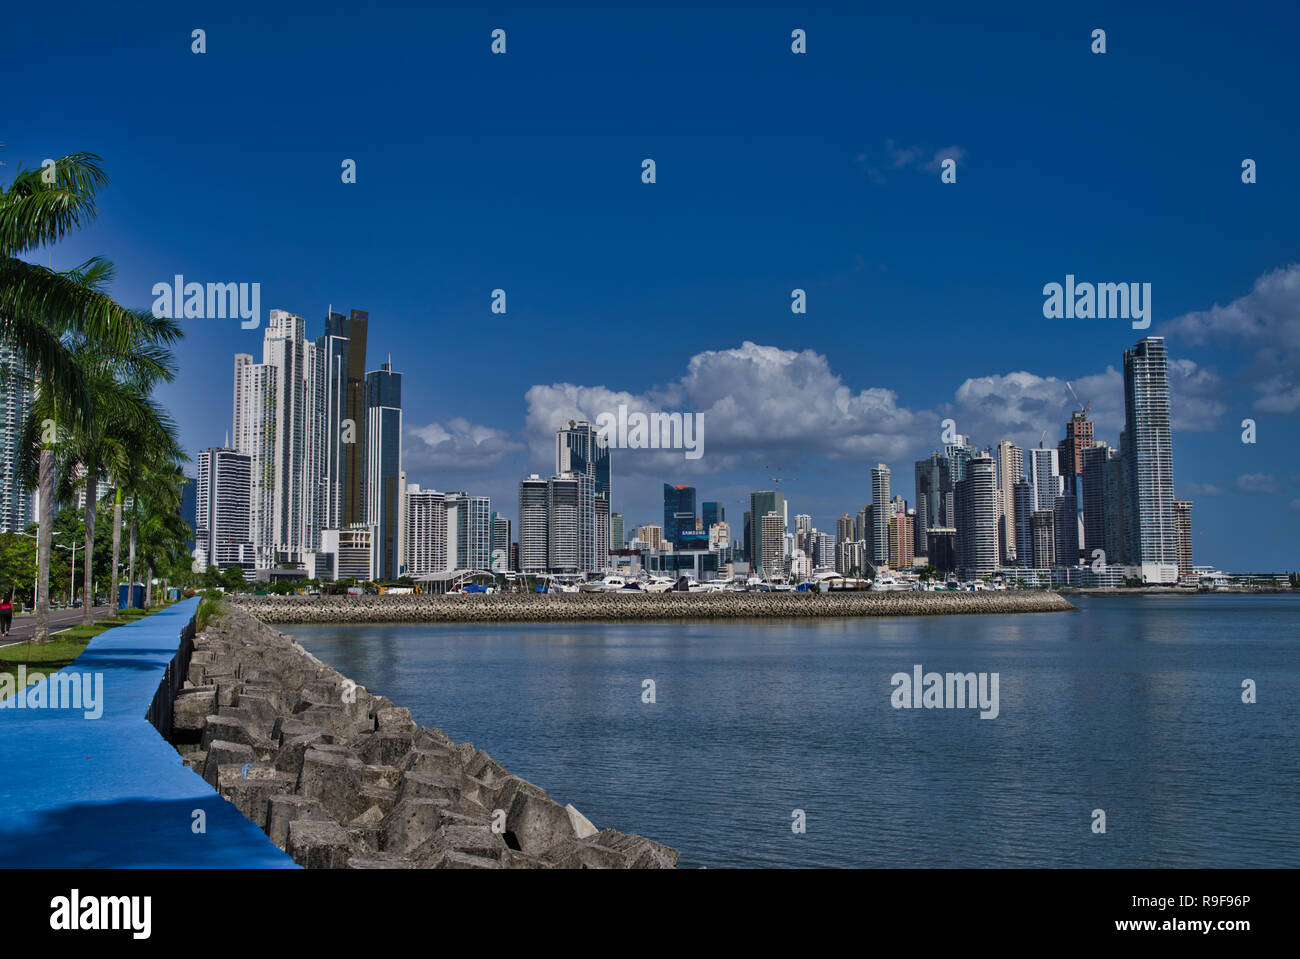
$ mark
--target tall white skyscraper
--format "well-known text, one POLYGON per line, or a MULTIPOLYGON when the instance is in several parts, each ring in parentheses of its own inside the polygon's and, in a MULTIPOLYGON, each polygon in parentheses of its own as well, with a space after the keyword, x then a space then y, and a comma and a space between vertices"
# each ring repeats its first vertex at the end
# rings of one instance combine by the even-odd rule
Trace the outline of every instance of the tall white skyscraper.
POLYGON ((892 515, 890 487, 891 471, 886 464, 881 463, 871 470, 872 494, 871 516, 872 520, 871 553, 871 561, 874 566, 887 567, 889 560, 889 521, 892 515))
POLYGON ((269 311, 261 363, 254 363, 251 354, 235 355, 233 447, 251 458, 250 521, 257 568, 270 568, 280 559, 299 563, 305 553, 319 548, 319 503, 311 497, 318 492, 317 477, 322 466, 323 427, 316 420, 320 398, 316 346, 305 341, 305 321, 298 315, 275 309, 269 311))
POLYGON ((1122 439, 1126 494, 1128 498, 1128 552, 1146 582, 1176 583, 1178 574, 1178 539, 1174 500, 1172 445, 1166 348, 1163 337, 1146 337, 1124 353, 1125 427, 1122 439))
POLYGON ((29 368, 21 355, 12 345, 0 345, 0 532, 20 532, 35 519, 32 510, 32 497, 25 490, 19 478, 19 455, 21 436, 34 397, 29 368))

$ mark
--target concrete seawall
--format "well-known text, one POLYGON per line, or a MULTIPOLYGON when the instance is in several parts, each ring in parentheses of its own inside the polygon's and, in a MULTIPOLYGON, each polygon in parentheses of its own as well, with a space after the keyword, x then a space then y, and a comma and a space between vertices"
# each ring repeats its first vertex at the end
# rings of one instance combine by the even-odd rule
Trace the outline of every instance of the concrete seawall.
POLYGON ((489 594, 325 596, 243 596, 234 601, 265 623, 289 624, 519 622, 549 622, 812 618, 997 614, 1070 611, 1076 608, 1057 593, 1044 591, 983 591, 963 592, 728 593, 600 594, 489 594))
POLYGON ((308 868, 673 868, 679 853, 643 837, 597 828, 574 808, 556 803, 542 789, 510 773, 484 751, 413 722, 410 711, 369 692, 310 654, 293 640, 226 602, 223 615, 194 637, 187 678, 171 706, 172 741, 185 762, 297 863, 308 868))

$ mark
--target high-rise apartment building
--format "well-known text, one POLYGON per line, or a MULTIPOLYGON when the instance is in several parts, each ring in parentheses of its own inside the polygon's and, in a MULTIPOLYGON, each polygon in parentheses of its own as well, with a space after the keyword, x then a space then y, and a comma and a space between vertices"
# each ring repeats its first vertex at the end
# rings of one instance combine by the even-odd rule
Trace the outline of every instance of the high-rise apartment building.
POLYGON ((402 408, 401 403, 402 374, 391 370, 391 363, 383 363, 379 369, 367 373, 367 466, 365 490, 368 498, 366 523, 377 528, 377 576, 381 579, 394 579, 401 576, 403 484, 401 457, 402 408))
POLYGON ((916 551, 924 556, 928 548, 926 536, 930 528, 954 528, 955 516, 953 500, 953 477, 950 458, 937 452, 932 452, 928 459, 915 462, 916 551))
POLYGON ((208 448, 198 452, 195 506, 195 550, 200 556, 202 565, 224 570, 232 565, 251 571, 255 567, 253 543, 250 536, 251 472, 251 457, 227 448, 208 448))
POLYGON ((786 506, 784 496, 778 491, 757 491, 750 494, 749 528, 748 533, 750 541, 746 543, 745 552, 754 569, 763 568, 762 574, 774 574, 784 570, 784 547, 786 506), (780 542, 770 551, 766 541, 767 531, 770 527, 765 521, 767 516, 772 513, 778 514, 781 518, 779 537, 780 542), (780 569, 768 570, 766 566, 769 556, 781 555, 780 569))
POLYGON ((989 455, 981 453, 968 458, 964 464, 965 477, 955 484, 954 496, 957 519, 956 535, 957 565, 963 576, 970 579, 989 577, 997 567, 999 556, 997 523, 998 499, 995 463, 989 455))
POLYGON ((550 478, 547 485, 548 549, 548 566, 552 573, 575 574, 581 571, 581 553, 579 539, 579 527, 582 505, 584 481, 591 482, 585 473, 568 472, 550 478))
POLYGON ((621 512, 613 512, 610 517, 610 529, 611 549, 624 549, 626 544, 624 518, 621 512))
POLYGON ((762 516, 760 527, 759 549, 761 550, 761 575, 765 578, 779 578, 785 574, 785 561, 784 542, 786 526, 784 514, 773 510, 768 512, 762 516))
POLYGON ((1023 449, 1003 439, 997 446, 997 476, 999 500, 998 529, 1002 555, 1003 565, 1015 565, 1017 553, 1015 487, 1023 475, 1023 449))
POLYGON ((446 499, 443 492, 421 489, 416 483, 406 487, 403 514, 405 526, 404 544, 406 574, 412 577, 420 577, 449 571, 455 566, 448 564, 448 533, 446 499))
POLYGON ((1128 543, 1131 562, 1140 568, 1143 582, 1166 583, 1176 582, 1178 573, 1178 547, 1175 513, 1167 354, 1163 337, 1146 337, 1124 352, 1125 428, 1122 448, 1130 507, 1128 543))
POLYGON ((1064 491, 1058 463, 1058 450, 1040 447, 1029 450, 1028 471, 1028 478, 1035 490, 1035 510, 1055 510, 1057 497, 1064 491))
POLYGON ((504 572, 512 570, 511 559, 512 525, 511 520, 494 511, 491 515, 491 541, 490 546, 491 566, 492 572, 504 572))
POLYGON ((20 477, 20 455, 21 439, 33 399, 32 371, 20 352, 11 344, 0 345, 0 532, 22 532, 34 519, 31 508, 32 499, 24 487, 20 477))
POLYGON ((870 515, 871 524, 870 549, 870 558, 873 566, 882 567, 889 565, 889 524, 892 513, 890 490, 891 472, 887 465, 881 463, 871 469, 872 501, 870 515))
POLYGON ((525 573, 545 573, 549 565, 549 542, 548 481, 536 474, 532 474, 520 482, 518 506, 518 570, 525 573))

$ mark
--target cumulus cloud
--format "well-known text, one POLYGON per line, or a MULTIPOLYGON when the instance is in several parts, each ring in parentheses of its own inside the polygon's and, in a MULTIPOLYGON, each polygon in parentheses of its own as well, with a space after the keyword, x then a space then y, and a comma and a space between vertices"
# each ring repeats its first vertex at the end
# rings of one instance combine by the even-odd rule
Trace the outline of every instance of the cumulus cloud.
POLYGON ((523 445, 510 439, 505 431, 487 426, 474 424, 463 418, 456 417, 441 423, 435 422, 420 426, 407 426, 403 448, 404 468, 411 474, 421 470, 484 470, 497 466, 508 453, 522 449, 523 445))
POLYGON ((1274 494, 1282 491, 1282 483, 1273 474, 1244 474, 1237 477, 1233 487, 1239 492, 1250 494, 1274 494))
POLYGON ((1161 334, 1179 337, 1194 345, 1214 345, 1250 353, 1251 362, 1245 373, 1259 394, 1252 407, 1259 412, 1292 414, 1300 409, 1300 264, 1293 264, 1258 277, 1249 293, 1223 306, 1216 304, 1207 310, 1191 312, 1170 321, 1161 327, 1161 334))
POLYGON ((595 422, 601 413, 615 413, 621 403, 630 411, 699 413, 703 420, 704 454, 698 462, 685 462, 680 451, 626 450, 619 455, 622 471, 659 472, 668 464, 697 473, 791 461, 810 455, 839 460, 882 461, 903 457, 921 434, 938 433, 938 417, 901 407, 893 390, 871 388, 854 391, 834 372, 825 356, 812 350, 792 351, 746 341, 739 348, 702 352, 692 357, 682 377, 640 395, 566 383, 532 386, 527 392, 526 433, 536 461, 553 462, 554 431, 571 418, 595 422))
MULTIPOLYGON (((1103 373, 1092 374, 1070 381, 1023 371, 967 379, 956 391, 953 402, 944 409, 956 420, 958 432, 977 438, 979 445, 992 444, 1005 437, 1021 445, 1036 446, 1045 429, 1047 443, 1054 445, 1064 434, 1064 424, 1078 407, 1069 388, 1089 407, 1089 415, 1095 424, 1096 437, 1116 444, 1124 421, 1123 376, 1113 365, 1103 373)), ((1216 429, 1227 408, 1220 398, 1223 383, 1217 372, 1182 357, 1169 363, 1172 426, 1175 430, 1208 431, 1216 429)))

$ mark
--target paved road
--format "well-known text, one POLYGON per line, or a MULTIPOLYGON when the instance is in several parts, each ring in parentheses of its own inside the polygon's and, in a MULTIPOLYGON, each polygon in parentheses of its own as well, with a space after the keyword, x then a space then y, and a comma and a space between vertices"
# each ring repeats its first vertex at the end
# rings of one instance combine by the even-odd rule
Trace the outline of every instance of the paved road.
MULTIPOLYGON (((82 623, 83 609, 55 609, 50 611, 48 618, 50 633, 82 623)), ((25 640, 31 636, 34 630, 35 622, 35 615, 14 616, 13 626, 8 637, 0 641, 0 647, 25 640)), ((102 619, 116 612, 115 607, 107 605, 92 607, 92 616, 94 620, 102 619)))

